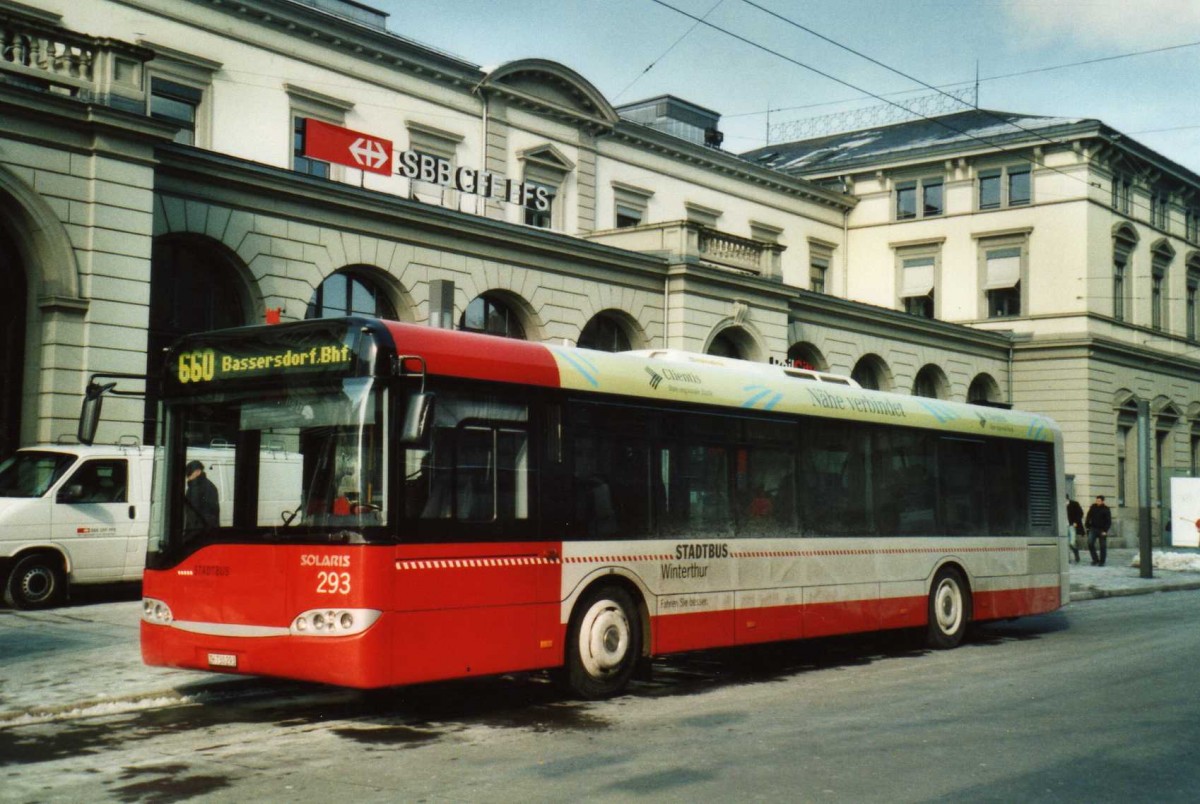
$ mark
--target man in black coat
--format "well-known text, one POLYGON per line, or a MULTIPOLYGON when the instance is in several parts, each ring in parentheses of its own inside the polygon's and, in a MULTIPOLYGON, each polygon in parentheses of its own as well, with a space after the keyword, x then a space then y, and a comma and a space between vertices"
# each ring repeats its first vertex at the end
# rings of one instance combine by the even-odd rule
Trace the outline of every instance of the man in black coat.
POLYGON ((1081 504, 1067 495, 1066 513, 1069 527, 1068 545, 1077 564, 1080 560, 1080 553, 1077 546, 1076 537, 1084 534, 1083 515, 1081 504))
POLYGON ((203 465, 200 461, 192 460, 185 467, 187 485, 185 496, 184 527, 185 533, 205 530, 218 527, 219 521, 219 497, 217 488, 206 476, 203 465))
POLYGON ((1088 548, 1091 555, 1093 565, 1104 566, 1106 561, 1106 540, 1112 524, 1111 511, 1106 505, 1104 495, 1098 495, 1094 504, 1088 510, 1084 524, 1088 532, 1088 548), (1099 552, 1097 555, 1097 541, 1099 546, 1099 552))

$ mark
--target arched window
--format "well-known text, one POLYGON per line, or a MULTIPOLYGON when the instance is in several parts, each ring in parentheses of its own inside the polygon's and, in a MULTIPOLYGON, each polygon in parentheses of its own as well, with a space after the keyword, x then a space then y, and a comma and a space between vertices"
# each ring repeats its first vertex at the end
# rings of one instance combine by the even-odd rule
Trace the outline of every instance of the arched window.
POLYGON ((742 355, 742 350, 738 347, 737 343, 728 332, 720 332, 712 341, 708 346, 708 354, 720 357, 731 357, 737 359, 741 359, 742 355))
POLYGON ((967 399, 968 403, 986 405, 993 405, 1001 403, 999 385, 988 373, 981 373, 973 379, 968 389, 967 399))
MULTIPOLYGON (((185 334, 245 325, 248 321, 248 297, 239 276, 239 265, 235 256, 215 241, 197 235, 162 236, 153 243, 152 254, 147 369, 149 377, 159 377, 163 368, 163 350, 185 334)), ((157 411, 157 383, 151 382, 146 385, 145 427, 143 437, 147 443, 154 443, 157 411)))
POLYGON ((355 315, 392 319, 396 318, 396 311, 383 288, 371 278, 367 272, 360 269, 341 269, 328 277, 318 286, 309 302, 305 315, 305 319, 324 318, 355 315))
POLYGON ((599 351, 616 352, 628 351, 632 349, 631 341, 626 331, 612 315, 602 313, 593 317, 586 325, 580 335, 577 345, 582 348, 594 349, 599 351))
POLYGON ((1 225, 0 228, 0 335, 7 346, 0 351, 0 460, 4 459, 20 446, 21 405, 24 368, 24 345, 26 341, 26 280, 25 271, 16 248, 1 225))
POLYGON ((912 394, 916 396, 939 399, 944 399, 948 397, 948 381, 943 371, 937 366, 933 364, 927 364, 918 373, 914 382, 912 394))
POLYGON ((862 388, 870 390, 890 390, 891 386, 890 373, 885 362, 876 354, 867 354, 860 358, 856 363, 852 371, 851 376, 862 388))
POLYGON ((788 349, 787 356, 788 360, 792 366, 799 368, 820 371, 828 371, 828 363, 818 348, 810 343, 802 342, 794 344, 788 349))
POLYGON ((526 339, 525 330, 515 312, 503 301, 490 294, 483 294, 471 301, 460 319, 459 326, 460 330, 520 339, 526 339))

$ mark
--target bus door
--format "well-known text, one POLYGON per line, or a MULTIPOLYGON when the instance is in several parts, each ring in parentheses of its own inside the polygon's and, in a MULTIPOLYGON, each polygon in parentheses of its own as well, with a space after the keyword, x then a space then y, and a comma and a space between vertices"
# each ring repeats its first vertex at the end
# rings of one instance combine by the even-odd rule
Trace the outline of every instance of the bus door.
POLYGON ((395 602, 411 655, 425 655, 422 674, 431 677, 483 673, 545 666, 550 648, 540 647, 548 640, 559 654, 554 632, 546 633, 547 610, 557 615, 558 555, 539 539, 534 511, 536 482, 528 402, 492 393, 439 392, 435 410, 435 425, 429 450, 406 449, 404 460, 404 504, 408 533, 396 550, 399 575, 395 602))

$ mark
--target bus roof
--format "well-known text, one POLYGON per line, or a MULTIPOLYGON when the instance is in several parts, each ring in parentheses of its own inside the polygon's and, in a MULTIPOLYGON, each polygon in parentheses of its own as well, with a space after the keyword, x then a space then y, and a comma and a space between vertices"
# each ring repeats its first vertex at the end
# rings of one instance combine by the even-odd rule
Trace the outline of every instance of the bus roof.
POLYGON ((405 324, 388 323, 399 354, 421 355, 430 374, 549 387, 559 387, 586 393, 611 394, 653 401, 702 404, 744 410, 817 416, 1040 441, 1054 441, 1060 436, 1058 427, 1050 418, 1020 411, 863 389, 851 380, 826 374, 671 350, 612 353, 405 324))
POLYGON ((666 403, 690 403, 742 410, 814 416, 1043 441, 1059 440, 1059 427, 1048 417, 1012 410, 864 389, 850 379, 835 375, 667 349, 611 353, 362 317, 349 317, 202 333, 184 338, 173 347, 166 375, 168 393, 215 383, 257 381, 262 377, 288 374, 303 377, 389 372, 393 364, 388 355, 421 357, 428 374, 629 397, 666 403))

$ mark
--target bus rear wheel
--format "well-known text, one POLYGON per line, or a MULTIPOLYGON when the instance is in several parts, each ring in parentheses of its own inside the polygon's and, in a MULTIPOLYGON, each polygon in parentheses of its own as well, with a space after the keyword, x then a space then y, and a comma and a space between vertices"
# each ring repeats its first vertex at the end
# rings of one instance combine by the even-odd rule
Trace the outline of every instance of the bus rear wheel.
POLYGON ((969 590, 961 573, 956 568, 948 567, 938 572, 931 587, 928 610, 927 643, 933 649, 948 649, 956 647, 963 641, 971 615, 971 602, 969 590))
POLYGON ((4 599, 7 604, 16 609, 35 609, 54 606, 64 595, 66 583, 64 573, 56 557, 46 554, 36 554, 26 556, 17 561, 13 567, 4 588, 4 599))
POLYGON ((641 654, 642 638, 637 608, 630 594, 619 586, 606 585, 588 591, 576 606, 568 629, 565 682, 570 691, 585 699, 598 699, 614 696, 625 688, 633 674, 641 654))

